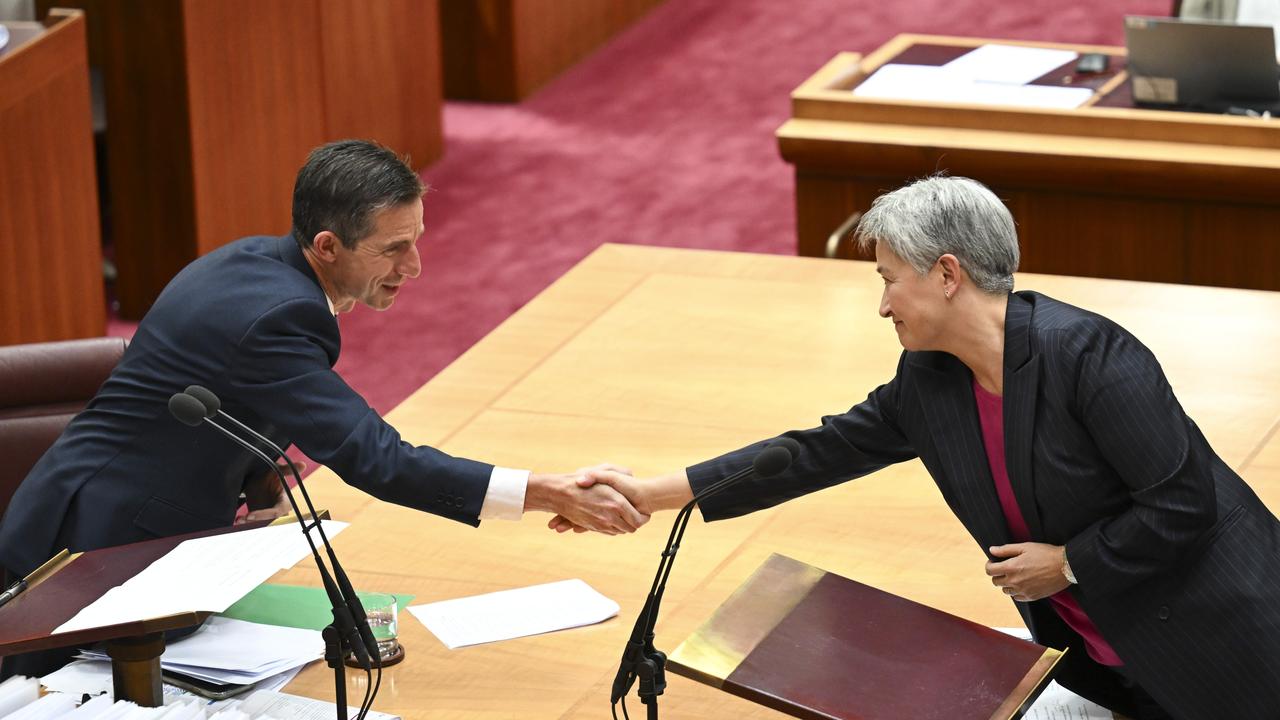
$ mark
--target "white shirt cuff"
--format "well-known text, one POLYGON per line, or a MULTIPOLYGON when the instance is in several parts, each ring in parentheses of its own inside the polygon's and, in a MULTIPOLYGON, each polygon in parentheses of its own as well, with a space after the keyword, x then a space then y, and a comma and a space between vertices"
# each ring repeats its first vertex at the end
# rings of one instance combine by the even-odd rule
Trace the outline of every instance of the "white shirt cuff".
POLYGON ((531 471, 494 466, 479 516, 480 520, 520 520, 523 514, 526 489, 531 471))

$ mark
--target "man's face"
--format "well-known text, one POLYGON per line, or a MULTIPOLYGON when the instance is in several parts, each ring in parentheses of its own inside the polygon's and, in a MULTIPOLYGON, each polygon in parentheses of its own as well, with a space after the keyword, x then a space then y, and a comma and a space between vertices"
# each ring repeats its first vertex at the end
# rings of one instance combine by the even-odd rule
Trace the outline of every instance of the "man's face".
POLYGON ((358 302, 376 310, 384 310, 391 306, 402 285, 409 279, 418 277, 421 271, 421 261, 415 243, 424 231, 422 201, 418 200, 387 208, 374 215, 374 232, 359 241, 353 250, 338 244, 332 274, 332 288, 337 296, 332 299, 338 312, 348 311, 358 302))
POLYGON ((880 315, 893 321, 898 338, 904 349, 913 351, 937 349, 939 336, 943 329, 942 316, 945 306, 940 268, 936 265, 922 277, 904 260, 878 241, 875 248, 877 268, 884 281, 884 289, 879 310, 880 315))

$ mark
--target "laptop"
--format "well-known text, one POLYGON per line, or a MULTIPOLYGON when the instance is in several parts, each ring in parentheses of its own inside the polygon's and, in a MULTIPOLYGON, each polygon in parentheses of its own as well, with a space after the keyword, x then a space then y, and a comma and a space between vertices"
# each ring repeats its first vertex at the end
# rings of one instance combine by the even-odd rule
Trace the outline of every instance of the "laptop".
POLYGON ((1134 99, 1138 105, 1215 112, 1233 110, 1280 111, 1280 72, 1277 68, 1273 27, 1201 21, 1192 22, 1169 18, 1127 16, 1125 22, 1128 68, 1132 81, 1134 99))

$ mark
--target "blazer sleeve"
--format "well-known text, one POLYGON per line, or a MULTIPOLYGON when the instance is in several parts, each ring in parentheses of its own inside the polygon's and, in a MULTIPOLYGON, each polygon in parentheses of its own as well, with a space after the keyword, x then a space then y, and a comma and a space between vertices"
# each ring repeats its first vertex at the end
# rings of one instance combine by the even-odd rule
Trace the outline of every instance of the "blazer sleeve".
POLYGON ((1081 418, 1094 443, 1125 487, 1130 500, 1126 509, 1112 516, 1101 518, 1066 543, 1067 556, 1083 594, 1099 596, 1126 590, 1173 568, 1182 553, 1216 521, 1215 483, 1209 463, 1211 452, 1196 441, 1198 434, 1178 402, 1155 356, 1133 336, 1112 323, 1096 326, 1077 342, 1076 362, 1078 369, 1075 403, 1081 418))
MULTIPOLYGON (((906 353, 899 362, 898 374, 892 381, 875 389, 864 401, 843 414, 823 417, 819 427, 782 434, 799 442, 802 451, 785 472, 769 478, 749 476, 731 487, 698 503, 704 519, 710 521, 740 516, 871 473, 888 465, 912 459, 917 454, 897 423, 901 377, 906 353)), ((749 466, 757 453, 768 443, 764 440, 686 469, 694 494, 724 477, 749 466)))
POLYGON ((240 363, 231 369, 230 385, 247 406, 278 428, 308 456, 333 469, 345 482, 383 500, 478 526, 479 515, 493 466, 450 456, 436 449, 408 444, 330 366, 330 355, 336 356, 338 337, 326 338, 324 332, 315 330, 335 324, 325 307, 309 298, 284 302, 262 315, 239 341, 240 363))

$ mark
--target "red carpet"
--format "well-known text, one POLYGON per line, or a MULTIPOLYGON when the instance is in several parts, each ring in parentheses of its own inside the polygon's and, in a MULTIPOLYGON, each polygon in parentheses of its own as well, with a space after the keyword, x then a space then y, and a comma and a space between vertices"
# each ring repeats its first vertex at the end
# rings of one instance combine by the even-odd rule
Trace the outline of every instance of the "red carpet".
POLYGON ((614 242, 791 254, 795 246, 791 169, 778 157, 773 132, 788 116, 788 92, 840 50, 869 52, 901 31, 1123 45, 1122 17, 1126 14, 1168 14, 1170 0, 977 2, 972 0, 671 0, 523 104, 512 106, 451 103, 446 107, 446 157, 423 173, 434 189, 426 198, 426 234, 421 241, 424 275, 406 287, 392 309, 381 314, 361 309, 342 317, 344 348, 338 371, 381 412, 389 410, 601 243, 614 242))

